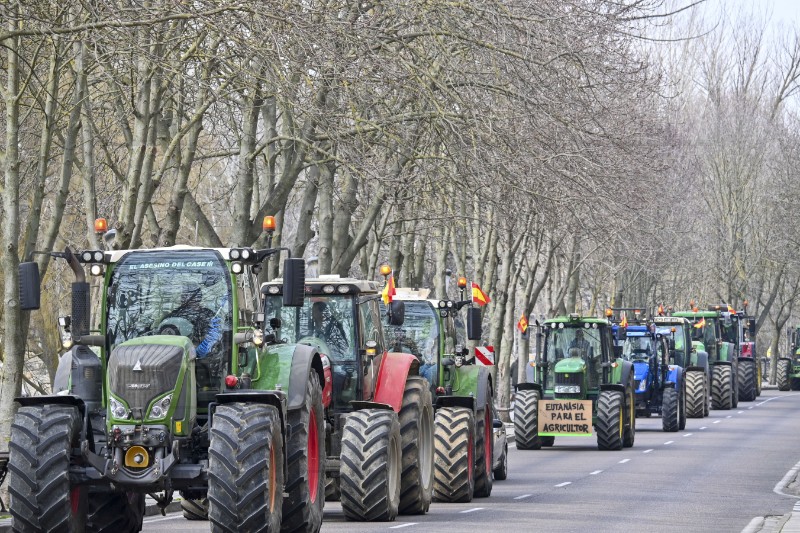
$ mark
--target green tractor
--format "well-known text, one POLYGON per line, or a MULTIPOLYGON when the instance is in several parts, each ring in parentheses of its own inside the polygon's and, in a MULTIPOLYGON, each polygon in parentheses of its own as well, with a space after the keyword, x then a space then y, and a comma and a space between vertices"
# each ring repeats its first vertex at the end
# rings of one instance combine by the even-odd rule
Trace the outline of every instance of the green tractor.
MULTIPOLYGON (((313 419, 297 426, 298 412, 317 412, 322 408, 319 387, 324 378, 323 357, 310 346, 285 344, 276 337, 265 336, 256 276, 266 258, 279 255, 280 249, 176 247, 157 249, 50 253, 67 261, 77 279, 72 285, 72 315, 60 319, 63 345, 70 350, 62 356, 54 382, 54 395, 18 398, 21 407, 14 416, 8 461, 10 501, 15 531, 140 531, 146 494, 152 495, 163 509, 171 502, 174 490, 195 504, 201 518, 209 517, 212 531, 319 530, 322 516, 322 483, 317 471, 324 468, 325 457, 315 451, 313 419), (269 361, 278 356, 292 359, 293 374, 282 388, 269 381, 269 361), (97 322, 91 320, 90 283, 86 281, 86 268, 96 279, 95 288, 101 292, 97 322)), ((303 305, 304 260, 289 258, 284 262, 284 306, 303 305)), ((23 310, 39 309, 40 296, 38 264, 24 262, 20 267, 20 297, 23 310)))
POLYGON ((533 383, 517 384, 514 411, 515 438, 517 449, 539 449, 543 446, 552 446, 556 436, 591 436, 594 426, 599 450, 617 450, 633 446, 635 436, 636 402, 633 364, 619 357, 615 348, 611 322, 603 319, 572 314, 546 320, 537 330, 537 359, 533 383), (549 418, 540 420, 540 413, 545 413, 549 418), (538 350, 543 338, 544 350, 538 350))
POLYGON ((480 309, 470 306, 467 310, 467 331, 459 311, 471 301, 428 300, 429 290, 398 289, 394 300, 403 302, 405 309, 405 320, 402 326, 387 325, 386 330, 390 347, 395 350, 414 354, 420 361, 420 374, 431 383, 435 405, 434 500, 445 502, 469 502, 473 497, 488 497, 491 493, 494 479, 501 480, 507 477, 507 445, 503 423, 496 416, 493 399, 493 379, 490 367, 478 364, 475 357, 469 357, 466 340, 480 340, 480 309), (464 461, 464 457, 473 457, 473 461, 464 461))
POLYGON ((790 357, 779 357, 777 363, 777 383, 779 391, 800 390, 800 326, 796 326, 794 330, 790 329, 788 333, 789 339, 789 349, 790 357))
POLYGON ((674 316, 657 316, 653 319, 657 328, 657 332, 669 340, 670 350, 670 359, 686 369, 685 381, 686 385, 686 418, 702 418, 709 415, 711 390, 711 369, 706 352, 696 350, 691 340, 692 336, 692 323, 686 318, 674 316))
MULTIPOLYGON (((304 304, 298 307, 285 307, 283 293, 285 284, 278 280, 261 285, 268 327, 267 335, 314 347, 314 351, 326 355, 328 378, 323 396, 324 410, 315 416, 325 426, 317 445, 325 452, 325 498, 330 501, 340 501, 346 518, 359 521, 392 521, 399 514, 425 514, 429 508, 433 491, 433 409, 431 392, 424 378, 419 375, 419 361, 412 354, 391 352, 385 337, 380 302, 380 287, 377 282, 324 275, 306 280, 304 304)), ((295 364, 293 359, 279 355, 264 368, 268 381, 278 388, 286 384, 295 364)), ((389 324, 402 324, 404 319, 403 302, 392 302, 389 308, 389 324)))
POLYGON ((730 340, 736 338, 734 330, 735 326, 731 318, 731 314, 720 310, 717 306, 704 311, 696 310, 675 312, 673 316, 686 318, 692 323, 691 334, 694 352, 700 357, 705 354, 711 369, 711 395, 712 401, 711 408, 725 410, 737 407, 739 399, 738 362, 738 341, 730 340))

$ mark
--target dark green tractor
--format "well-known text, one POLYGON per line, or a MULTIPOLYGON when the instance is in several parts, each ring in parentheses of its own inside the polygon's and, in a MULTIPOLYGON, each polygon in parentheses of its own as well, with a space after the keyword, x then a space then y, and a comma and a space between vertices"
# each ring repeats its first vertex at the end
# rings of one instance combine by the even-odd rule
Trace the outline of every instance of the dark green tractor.
POLYGON ((776 372, 778 389, 781 391, 800 390, 800 326, 796 326, 794 330, 789 329, 789 350, 790 356, 779 357, 777 361, 777 370, 776 372))
MULTIPOLYGON (((199 518, 209 517, 212 531, 274 531, 302 526, 318 531, 322 513, 322 498, 308 498, 315 474, 312 468, 290 470, 287 454, 309 457, 309 442, 289 441, 289 413, 301 408, 299 401, 277 387, 267 387, 266 362, 278 352, 289 352, 304 373, 304 383, 324 380, 320 355, 310 346, 285 344, 264 335, 256 273, 267 258, 279 254, 278 249, 176 247, 150 250, 88 251, 49 254, 66 260, 76 276, 72 288, 72 315, 61 319, 63 345, 70 350, 62 356, 54 384, 54 395, 19 398, 20 408, 13 421, 8 463, 11 510, 15 531, 140 531, 146 494, 151 494, 165 508, 176 490, 194 504, 199 518), (100 294, 97 321, 91 318, 90 283, 86 281, 86 269, 95 277, 94 287, 100 294), (306 511, 298 516, 287 504, 303 501, 306 511)), ((300 258, 284 262, 284 305, 295 306, 303 304, 304 264, 300 258)), ((21 300, 23 309, 38 309, 40 295, 37 263, 21 264, 21 300)))
POLYGON ((534 382, 517 384, 514 409, 515 438, 517 449, 539 449, 543 446, 552 446, 556 436, 591 436, 593 427, 600 450, 619 450, 633 445, 635 436, 635 389, 633 364, 618 357, 615 349, 611 322, 603 319, 572 314, 546 320, 537 333, 537 345, 545 342, 535 366, 534 382), (539 424, 539 405, 540 401, 548 401, 547 408, 557 412, 563 404, 590 405, 585 413, 570 413, 564 424, 539 424))

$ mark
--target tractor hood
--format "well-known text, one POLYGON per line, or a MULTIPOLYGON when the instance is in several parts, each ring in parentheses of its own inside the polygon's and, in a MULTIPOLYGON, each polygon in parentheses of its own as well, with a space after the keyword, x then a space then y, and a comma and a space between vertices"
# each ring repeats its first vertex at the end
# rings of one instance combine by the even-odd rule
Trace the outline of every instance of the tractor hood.
POLYGON ((647 361, 633 361, 634 371, 634 378, 637 382, 639 381, 646 380, 649 374, 650 367, 647 361))
POLYGON ((570 358, 563 359, 557 362, 555 366, 555 372, 560 373, 580 373, 585 372, 587 365, 585 361, 579 358, 572 357, 570 358))

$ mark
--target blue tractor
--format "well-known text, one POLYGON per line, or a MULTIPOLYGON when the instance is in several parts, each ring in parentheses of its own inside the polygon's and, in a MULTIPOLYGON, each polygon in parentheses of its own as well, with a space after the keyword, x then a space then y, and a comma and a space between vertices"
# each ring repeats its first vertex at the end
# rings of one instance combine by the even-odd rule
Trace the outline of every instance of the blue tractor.
POLYGON ((622 357, 633 363, 636 406, 636 415, 648 417, 654 414, 661 414, 663 431, 676 432, 685 428, 686 418, 685 370, 671 361, 668 338, 657 331, 654 323, 641 323, 619 328, 619 339, 622 343, 622 357))

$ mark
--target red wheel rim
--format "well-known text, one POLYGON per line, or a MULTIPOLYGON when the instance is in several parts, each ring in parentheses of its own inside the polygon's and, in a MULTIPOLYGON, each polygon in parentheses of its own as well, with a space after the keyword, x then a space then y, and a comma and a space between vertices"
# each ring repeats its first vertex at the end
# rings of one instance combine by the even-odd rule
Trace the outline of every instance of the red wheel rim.
POLYGON ((309 420, 307 448, 308 460, 307 458, 310 499, 311 503, 315 503, 317 498, 319 487, 319 438, 317 428, 316 411, 312 408, 309 415, 309 420))
POLYGON ((270 471, 270 485, 269 489, 270 493, 270 513, 274 512, 275 508, 277 477, 276 468, 277 468, 275 456, 274 442, 270 448, 270 449, 269 465, 270 471))
POLYGON ((72 487, 70 491, 70 496, 71 512, 74 517, 76 514, 77 516, 80 502, 80 487, 72 487))
POLYGON ((491 412, 487 407, 485 410, 484 437, 484 444, 485 466, 487 474, 492 470, 492 464, 493 460, 492 453, 492 444, 493 432, 491 412))

